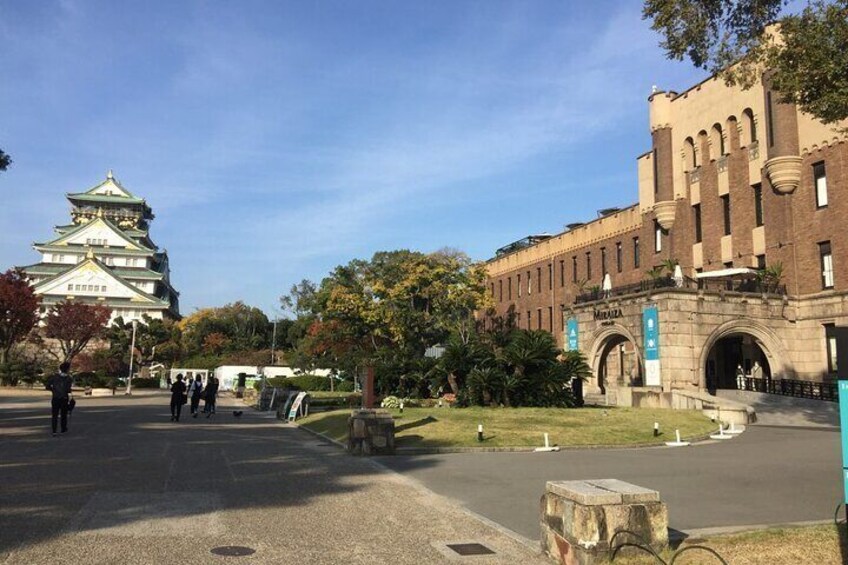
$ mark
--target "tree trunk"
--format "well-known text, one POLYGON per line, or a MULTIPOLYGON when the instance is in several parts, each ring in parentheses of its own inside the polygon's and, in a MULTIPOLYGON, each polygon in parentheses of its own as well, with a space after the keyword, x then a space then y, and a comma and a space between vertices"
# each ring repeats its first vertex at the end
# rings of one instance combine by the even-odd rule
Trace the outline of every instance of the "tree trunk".
POLYGON ((452 372, 447 375, 447 379, 452 391, 455 395, 459 393, 459 389, 455 375, 452 372))

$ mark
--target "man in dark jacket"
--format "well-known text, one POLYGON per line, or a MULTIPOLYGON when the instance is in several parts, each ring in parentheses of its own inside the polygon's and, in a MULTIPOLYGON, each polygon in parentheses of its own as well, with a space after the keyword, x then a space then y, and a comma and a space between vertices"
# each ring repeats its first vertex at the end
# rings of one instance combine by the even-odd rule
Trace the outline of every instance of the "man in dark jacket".
POLYGON ((72 386, 72 379, 69 374, 70 364, 66 362, 60 364, 59 373, 52 376, 46 381, 46 389, 52 390, 52 430, 53 436, 57 436, 57 425, 60 413, 61 415, 61 432, 65 434, 68 430, 68 409, 72 386))

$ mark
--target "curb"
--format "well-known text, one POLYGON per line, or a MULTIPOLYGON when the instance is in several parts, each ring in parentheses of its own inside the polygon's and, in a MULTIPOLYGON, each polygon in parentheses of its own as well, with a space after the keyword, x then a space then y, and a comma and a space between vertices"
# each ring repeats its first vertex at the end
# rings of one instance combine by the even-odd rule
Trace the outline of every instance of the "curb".
MULTIPOLYGON (((459 453, 533 453, 536 447, 404 447, 397 447, 394 455, 452 454, 459 453)), ((669 448, 663 444, 650 443, 651 444, 607 445, 573 446, 559 448, 560 452, 569 451, 628 449, 669 448)), ((321 433, 296 423, 291 423, 296 427, 339 447, 346 450, 347 445, 321 433)), ((689 439, 693 444, 712 443, 708 434, 689 439)))

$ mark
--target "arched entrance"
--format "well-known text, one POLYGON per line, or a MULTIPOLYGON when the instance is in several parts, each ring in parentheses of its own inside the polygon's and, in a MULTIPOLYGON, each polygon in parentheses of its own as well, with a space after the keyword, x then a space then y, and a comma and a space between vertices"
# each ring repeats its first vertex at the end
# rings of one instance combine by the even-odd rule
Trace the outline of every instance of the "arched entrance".
POLYGON ((640 352, 633 337, 625 329, 608 328, 595 337, 594 341, 595 345, 591 358, 593 372, 596 378, 596 384, 602 394, 606 393, 607 387, 615 388, 623 386, 643 386, 643 370, 640 352))
POLYGON ((716 330, 706 342, 701 355, 702 386, 713 394, 718 389, 740 389, 741 379, 745 377, 768 379, 784 369, 781 359, 785 358, 781 344, 769 329, 750 321, 739 320, 722 325, 716 330))

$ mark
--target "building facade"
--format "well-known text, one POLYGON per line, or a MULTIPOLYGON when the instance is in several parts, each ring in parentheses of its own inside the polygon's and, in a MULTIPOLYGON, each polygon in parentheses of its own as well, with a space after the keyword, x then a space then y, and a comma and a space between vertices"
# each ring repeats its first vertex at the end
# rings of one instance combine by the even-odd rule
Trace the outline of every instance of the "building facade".
POLYGON ((651 149, 637 158, 638 202, 626 208, 600 210, 597 219, 569 225, 557 235, 535 235, 502 248, 488 264, 489 288, 496 306, 492 316, 511 318, 517 327, 550 331, 564 348, 582 350, 594 372, 590 388, 604 392, 626 386, 655 386, 664 390, 736 388, 742 377, 767 380, 788 379, 827 381, 836 374, 836 353, 832 327, 848 324, 848 244, 840 236, 848 209, 848 142, 838 128, 820 123, 791 104, 782 103, 766 77, 759 86, 746 90, 727 86, 715 76, 681 93, 656 91, 649 98, 651 149))
POLYGON ((35 243, 33 248, 42 255, 39 263, 22 268, 26 273, 45 309, 59 302, 72 300, 89 304, 102 304, 112 309, 112 319, 122 317, 124 321, 142 320, 144 315, 154 319, 179 318, 179 294, 171 284, 167 251, 159 249, 150 238, 149 225, 154 216, 148 204, 123 187, 109 170, 106 180, 86 192, 66 194, 71 206, 71 224, 55 226, 56 237, 44 243, 35 243))

